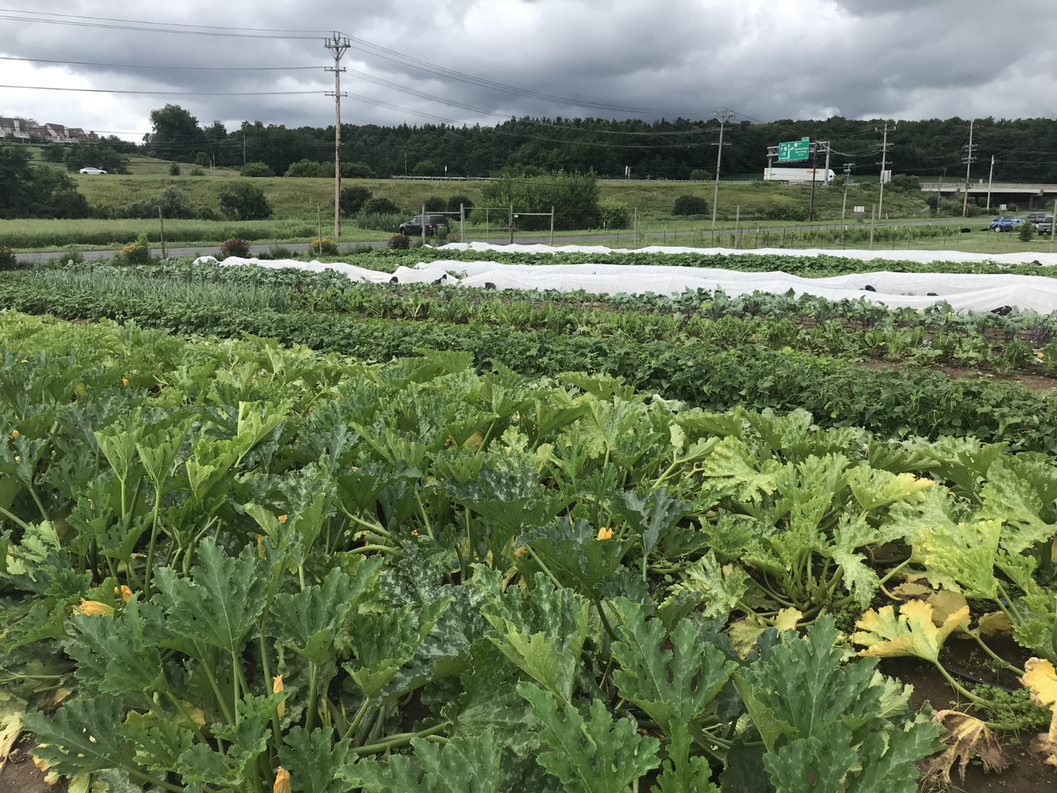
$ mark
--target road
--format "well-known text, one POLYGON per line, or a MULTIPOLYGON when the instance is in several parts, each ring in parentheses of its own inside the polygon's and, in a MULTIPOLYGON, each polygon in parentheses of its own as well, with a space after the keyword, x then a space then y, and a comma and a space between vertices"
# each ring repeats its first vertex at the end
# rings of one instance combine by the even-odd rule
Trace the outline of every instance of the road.
MULTIPOLYGON (((625 247, 631 243, 632 231, 624 230, 620 233, 555 237, 555 245, 578 244, 601 244, 614 241, 625 247)), ((953 219, 946 218, 941 220, 930 219, 914 220, 893 220, 876 223, 876 228, 939 224, 972 226, 985 221, 981 218, 953 219)), ((846 223, 832 222, 783 226, 759 226, 761 232, 780 233, 784 227, 785 231, 838 230, 843 226, 856 227, 860 225, 856 220, 846 223)), ((645 229, 642 233, 642 243, 660 244, 664 235, 672 245, 678 245, 680 235, 689 240, 701 232, 685 230, 664 232, 654 229, 645 229)), ((189 257, 197 255, 212 255, 218 253, 219 245, 180 247, 166 246, 167 255, 173 257, 189 257)), ((279 243, 267 245, 250 245, 252 254, 267 253, 274 247, 281 247, 293 253, 309 253, 311 243, 279 243)), ((60 251, 35 253, 17 253, 20 262, 39 263, 55 260, 64 254, 60 251)), ((338 246, 343 254, 362 247, 380 248, 388 245, 385 240, 342 243, 338 246)), ((107 260, 119 254, 117 249, 83 251, 81 255, 85 261, 107 260)), ((546 244, 550 242, 549 235, 516 234, 515 242, 519 244, 546 244)), ((754 235, 758 227, 748 223, 737 231, 740 236, 754 235)), ((505 236, 481 240, 504 245, 509 239, 505 236)), ((730 228, 717 228, 717 234, 729 235, 735 231, 730 228)), ((156 252, 159 248, 155 244, 151 249, 156 252)))

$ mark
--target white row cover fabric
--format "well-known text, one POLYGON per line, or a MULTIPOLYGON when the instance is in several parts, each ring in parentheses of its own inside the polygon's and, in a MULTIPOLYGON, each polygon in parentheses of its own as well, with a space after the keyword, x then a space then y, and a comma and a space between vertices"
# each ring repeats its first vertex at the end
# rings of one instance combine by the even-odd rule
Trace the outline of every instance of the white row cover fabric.
POLYGON ((669 246, 654 246, 632 249, 614 249, 603 246, 525 244, 498 245, 490 243, 472 242, 468 243, 451 243, 441 246, 439 250, 546 254, 551 253, 581 253, 594 255, 621 254, 690 254, 714 256, 737 256, 750 254, 775 256, 816 258, 820 256, 832 256, 863 261, 908 261, 922 263, 940 262, 1014 264, 1026 264, 1037 263, 1048 266, 1057 266, 1057 253, 1023 252, 1000 254, 986 254, 955 251, 825 249, 762 248, 758 249, 701 248, 669 246))
MULTIPOLYGON (((659 265, 626 265, 604 264, 554 265, 505 264, 487 261, 436 261, 419 263, 413 268, 401 267, 391 274, 340 263, 303 262, 292 260, 262 260, 231 257, 220 263, 226 266, 252 265, 275 269, 287 268, 311 271, 334 270, 357 282, 434 283, 482 288, 569 292, 580 291, 596 294, 659 294, 671 296, 689 290, 721 291, 732 297, 756 293, 812 295, 831 300, 862 300, 895 308, 923 309, 940 302, 947 302, 958 312, 979 312, 1008 307, 1048 314, 1057 312, 1057 279, 1027 275, 875 272, 820 278, 806 278, 782 272, 743 272, 725 269, 659 265)), ((201 257, 195 262, 217 262, 213 257, 201 257)))

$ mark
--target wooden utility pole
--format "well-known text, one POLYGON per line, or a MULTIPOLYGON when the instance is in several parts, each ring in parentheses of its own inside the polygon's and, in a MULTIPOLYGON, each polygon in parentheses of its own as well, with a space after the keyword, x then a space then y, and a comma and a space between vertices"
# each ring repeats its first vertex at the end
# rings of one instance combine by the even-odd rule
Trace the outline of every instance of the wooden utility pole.
POLYGON ((971 119, 970 124, 969 141, 967 149, 967 155, 964 160, 966 167, 966 173, 964 186, 963 207, 963 218, 967 218, 967 212, 969 192, 969 186, 971 174, 971 166, 975 159, 973 156, 973 137, 974 121, 971 119))
MULTIPOLYGON (((882 159, 880 179, 879 197, 876 214, 879 219, 882 216, 885 179, 885 175, 887 168, 887 155, 889 146, 887 141, 888 129, 888 124, 886 120, 884 127, 882 149, 882 159)), ((872 234, 871 236, 871 245, 872 243, 872 234)))
POLYGON ((164 226, 164 216, 162 208, 160 204, 158 209, 160 225, 160 239, 162 258, 163 259, 167 258, 166 253, 166 248, 164 226))
POLYGON ((334 58, 334 67, 326 67, 326 71, 333 71, 335 76, 335 88, 333 92, 326 93, 335 97, 335 153, 334 206, 334 231, 335 239, 340 238, 341 232, 340 200, 341 182, 341 100, 340 75, 345 70, 340 64, 341 58, 349 48, 350 44, 349 38, 341 36, 335 31, 329 39, 325 40, 325 45, 334 58))
POLYGON ((993 154, 991 158, 988 183, 987 200, 987 210, 990 211, 991 205, 991 195, 993 180, 993 176, 995 161, 995 157, 993 154))
POLYGON ((712 144, 717 146, 717 153, 716 170, 714 182, 714 188, 713 205, 711 225, 713 236, 714 237, 717 215, 718 196, 721 165, 723 146, 728 144, 724 144, 724 138, 725 124, 734 118, 735 114, 731 111, 724 108, 716 116, 720 123, 720 131, 718 144, 712 144))

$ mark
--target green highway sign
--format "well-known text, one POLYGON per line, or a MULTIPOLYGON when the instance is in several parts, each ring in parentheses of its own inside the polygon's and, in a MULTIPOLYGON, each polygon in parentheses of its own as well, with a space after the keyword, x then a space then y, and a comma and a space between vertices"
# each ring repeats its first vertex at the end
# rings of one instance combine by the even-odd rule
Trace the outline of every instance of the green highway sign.
POLYGON ((810 139, 806 137, 798 141, 782 142, 778 144, 778 162, 785 162, 806 161, 810 159, 810 139))

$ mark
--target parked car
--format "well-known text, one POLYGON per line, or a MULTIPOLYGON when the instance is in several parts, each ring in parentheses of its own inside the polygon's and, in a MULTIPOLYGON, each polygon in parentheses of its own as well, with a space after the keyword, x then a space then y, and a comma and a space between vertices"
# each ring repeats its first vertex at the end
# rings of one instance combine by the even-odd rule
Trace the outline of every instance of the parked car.
POLYGON ((1048 218, 1052 219, 1052 215, 1048 215, 1047 213, 1043 212, 1035 212, 1027 214, 1027 221, 1032 223, 1037 224, 1044 221, 1048 218))
POLYGON ((1052 214, 1045 214, 1040 220, 1035 223, 1037 234, 1044 236, 1049 236, 1053 233, 1054 215, 1052 214))
POLYGON ((80 174, 91 175, 104 175, 108 173, 106 170, 93 167, 80 168, 79 172, 80 174))
MULTIPOLYGON (((434 236, 439 227, 449 228, 449 222, 447 217, 442 214, 427 214, 425 216, 425 228, 427 236, 434 236)), ((423 216, 419 215, 401 224, 399 228, 400 233, 406 236, 421 236, 423 227, 423 216)))
POLYGON ((1000 217, 993 220, 990 228, 994 231, 1001 232, 1011 232, 1021 227, 1026 222, 1024 218, 1014 217, 1000 217))

